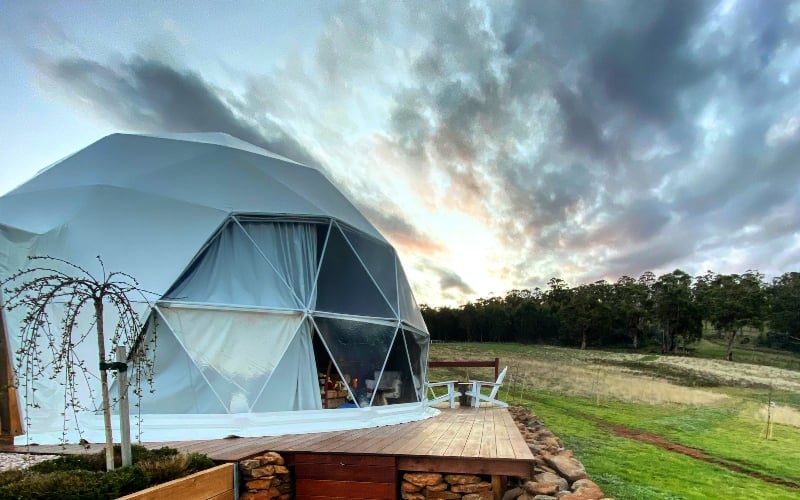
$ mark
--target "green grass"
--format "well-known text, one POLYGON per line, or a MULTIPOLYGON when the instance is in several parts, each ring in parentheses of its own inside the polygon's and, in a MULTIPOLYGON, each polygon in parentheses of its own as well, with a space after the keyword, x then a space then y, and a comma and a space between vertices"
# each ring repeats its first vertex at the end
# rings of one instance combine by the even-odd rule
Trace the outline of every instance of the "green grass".
MULTIPOLYGON (((534 392, 530 381, 522 395, 518 386, 511 392, 507 386, 499 393, 513 403, 517 402, 531 408, 584 464, 591 478, 599 484, 607 496, 619 499, 703 499, 800 498, 800 490, 776 484, 650 444, 615 434, 607 424, 622 426, 659 436, 668 442, 698 449, 713 459, 748 472, 800 484, 800 428, 775 423, 772 440, 763 440, 764 422, 756 413, 766 405, 768 390, 753 381, 733 380, 716 374, 704 359, 678 368, 659 361, 661 356, 646 354, 621 356, 619 352, 582 351, 554 347, 505 344, 438 344, 432 348, 432 359, 482 359, 501 358, 501 365, 517 366, 525 360, 535 359, 546 364, 544 368, 552 373, 531 376, 543 381, 569 367, 584 367, 583 376, 569 380, 575 389, 551 388, 540 383, 534 392), (691 405, 687 403, 654 404, 650 401, 592 397, 593 375, 600 368, 630 379, 625 385, 646 384, 648 380, 665 380, 688 391, 710 391, 728 396, 703 405, 691 405)), ((761 350, 750 350, 753 359, 768 365, 786 368, 794 365, 794 355, 761 350)), ((800 393, 786 390, 773 390, 772 399, 781 405, 800 408, 800 393)), ((709 357, 717 346, 710 341, 697 357, 709 357)), ((442 379, 461 375, 441 372, 442 379)), ((787 380, 797 376, 786 371, 787 380)))
MULTIPOLYGON (((595 407, 592 402, 579 398, 567 398, 561 395, 537 394, 529 405, 566 444, 584 464, 592 477, 601 487, 606 495, 620 499, 669 499, 678 498, 695 499, 718 498, 797 498, 798 491, 769 483, 651 445, 619 437, 582 415, 588 413, 607 421, 628 425, 638 423, 638 428, 653 432, 670 430, 662 433, 678 442, 693 439, 704 434, 710 436, 702 444, 714 443, 728 426, 718 428, 714 423, 718 417, 732 418, 731 410, 713 408, 706 414, 687 413, 679 408, 650 409, 616 407, 595 407)), ((787 457, 783 465, 766 453, 757 453, 749 465, 763 471, 780 472, 783 478, 796 476, 797 458, 787 457)), ((734 446, 734 451, 750 453, 750 442, 734 446)), ((730 443, 717 442, 713 450, 705 450, 712 455, 719 447, 730 443)), ((773 446, 785 450, 787 446, 776 441, 773 446)))
MULTIPOLYGON (((755 364, 793 370, 800 371, 800 355, 785 351, 754 346, 756 338, 752 337, 753 341, 747 344, 735 343, 733 355, 734 362, 755 364)), ((703 339, 691 345, 692 355, 700 358, 717 359, 725 359, 727 348, 725 341, 712 336, 703 339)))

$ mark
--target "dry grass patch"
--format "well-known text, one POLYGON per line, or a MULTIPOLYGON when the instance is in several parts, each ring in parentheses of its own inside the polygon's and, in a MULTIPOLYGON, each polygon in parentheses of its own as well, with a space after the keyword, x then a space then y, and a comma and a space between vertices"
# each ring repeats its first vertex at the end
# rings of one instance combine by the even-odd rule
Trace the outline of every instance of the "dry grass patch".
POLYGON ((501 395, 515 397, 515 393, 523 390, 541 390, 556 393, 582 397, 657 405, 673 403, 689 405, 709 405, 728 399, 727 395, 716 393, 709 390, 683 387, 666 381, 640 375, 633 371, 619 367, 599 365, 571 365, 544 361, 515 359, 510 365, 509 380, 501 395))
MULTIPOLYGON (((772 410, 772 419, 774 423, 786 425, 800 428, 800 411, 790 407, 777 405, 772 410)), ((759 410, 755 412, 754 417, 766 423, 767 419, 767 410, 765 406, 762 406, 759 410)))

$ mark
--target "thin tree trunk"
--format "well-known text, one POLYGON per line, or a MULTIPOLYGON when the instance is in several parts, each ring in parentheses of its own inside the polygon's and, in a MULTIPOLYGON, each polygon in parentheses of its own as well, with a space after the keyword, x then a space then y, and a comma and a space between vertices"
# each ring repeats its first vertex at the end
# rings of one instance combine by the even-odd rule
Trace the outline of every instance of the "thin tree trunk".
MULTIPOLYGON (((101 387, 106 443, 106 466, 109 471, 114 469, 114 455, 109 396, 107 374, 107 370, 100 370, 101 387)), ((98 339, 99 360, 101 364, 106 362, 105 355, 103 313, 103 307, 102 298, 97 298, 94 300, 96 324, 98 339)))
POLYGON ((583 330, 582 332, 581 345, 581 350, 585 350, 587 346, 587 335, 586 330, 583 330))
POLYGON ((734 340, 738 331, 733 330, 728 333, 727 349, 726 360, 733 361, 733 348, 734 340))

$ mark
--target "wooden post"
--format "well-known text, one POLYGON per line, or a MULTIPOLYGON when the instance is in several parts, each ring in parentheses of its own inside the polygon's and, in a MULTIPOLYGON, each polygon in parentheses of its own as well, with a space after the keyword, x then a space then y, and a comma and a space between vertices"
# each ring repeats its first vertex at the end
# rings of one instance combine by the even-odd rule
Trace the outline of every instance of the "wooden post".
POLYGON ((16 396, 12 364, 12 359, 8 341, 7 323, 5 316, 3 298, 0 292, 0 441, 4 444, 13 444, 14 436, 22 434, 21 421, 16 396))
POLYGON ((506 492, 507 476, 493 475, 491 476, 492 490, 494 500, 502 500, 506 492))
MULTIPOLYGON (((130 421, 128 391, 128 381, 127 370, 117 370, 117 378, 119 394, 120 432, 121 436, 121 448, 122 466, 132 465, 132 457, 130 435, 130 421)), ((116 361, 119 363, 127 363, 126 358, 126 350, 125 346, 117 346, 116 351, 116 361)))

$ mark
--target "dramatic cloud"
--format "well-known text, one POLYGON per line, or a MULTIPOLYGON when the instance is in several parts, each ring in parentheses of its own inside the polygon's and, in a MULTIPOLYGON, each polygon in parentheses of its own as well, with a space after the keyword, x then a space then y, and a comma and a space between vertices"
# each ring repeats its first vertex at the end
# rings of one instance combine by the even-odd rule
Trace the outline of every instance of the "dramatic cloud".
POLYGON ((652 1, 578 2, 521 0, 515 3, 344 2, 330 17, 315 38, 268 70, 236 68, 244 76, 241 89, 226 88, 202 71, 134 54, 115 62, 76 56, 38 56, 38 74, 101 115, 130 128, 151 131, 221 130, 300 161, 321 165, 398 248, 428 302, 455 301, 519 287, 543 286, 547 278, 557 275, 572 283, 670 270, 740 272, 753 267, 770 275, 800 266, 800 103, 800 10, 787 2, 670 0, 652 1))
POLYGON ((69 58, 57 60, 41 59, 37 62, 43 72, 60 83, 82 101, 91 103, 97 112, 114 119, 127 127, 152 132, 224 132, 297 161, 313 165, 319 163, 274 121, 267 119, 254 123, 235 115, 219 90, 214 88, 197 73, 173 68, 161 62, 136 56, 115 65, 102 63, 82 58, 69 58))

